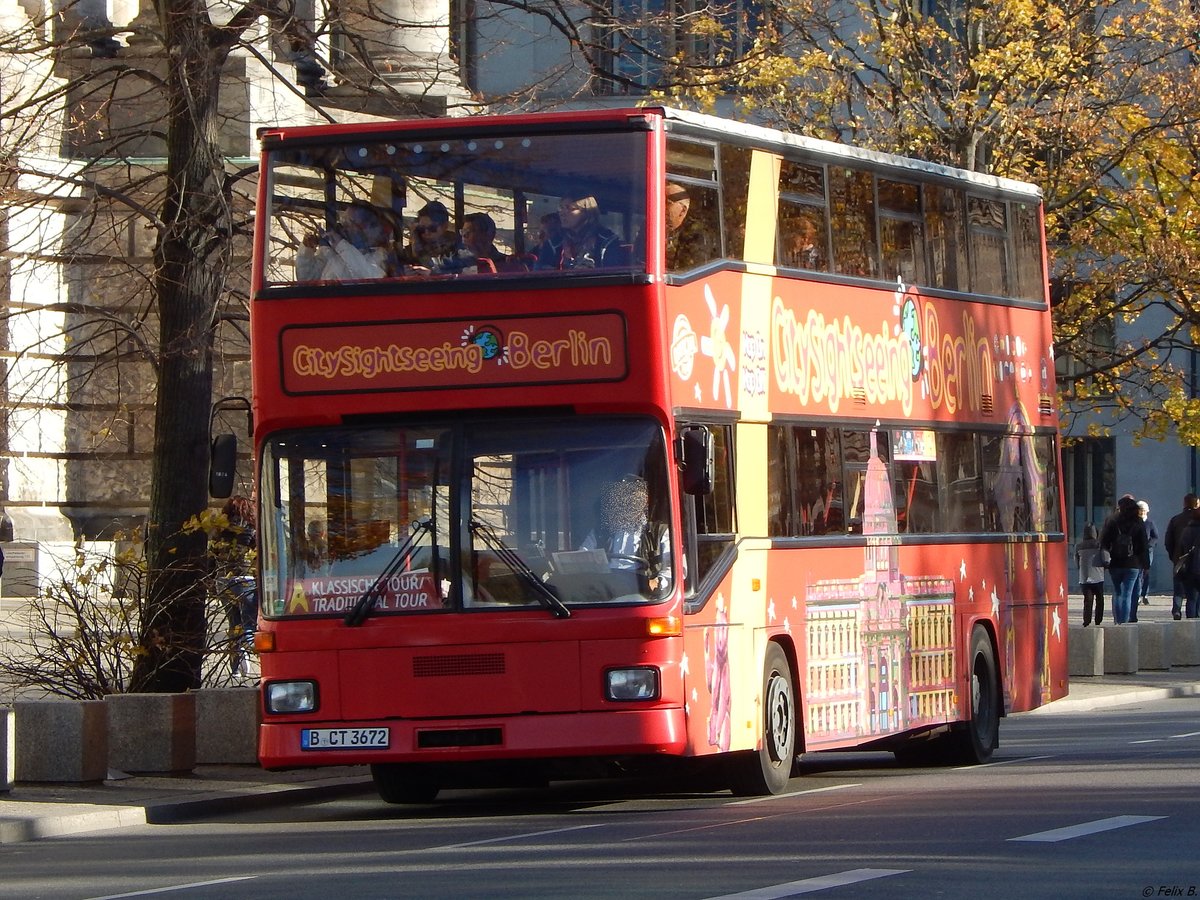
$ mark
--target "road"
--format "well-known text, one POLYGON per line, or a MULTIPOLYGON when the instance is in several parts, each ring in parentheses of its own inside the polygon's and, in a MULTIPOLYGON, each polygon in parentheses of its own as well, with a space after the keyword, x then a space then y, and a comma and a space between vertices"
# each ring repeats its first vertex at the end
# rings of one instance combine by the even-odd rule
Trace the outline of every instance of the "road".
POLYGON ((659 792, 637 783, 556 784, 547 790, 450 792, 437 805, 388 807, 371 795, 246 813, 186 824, 146 827, 0 847, 0 897, 33 898, 169 897, 184 900, 220 898, 392 898, 396 897, 515 898, 776 898, 808 895, 825 898, 1019 898, 1200 896, 1200 698, 1183 698, 1111 710, 1013 717, 1002 724, 1002 746, 990 766, 946 769, 902 768, 884 753, 810 756, 784 796, 746 801, 721 793, 659 792))

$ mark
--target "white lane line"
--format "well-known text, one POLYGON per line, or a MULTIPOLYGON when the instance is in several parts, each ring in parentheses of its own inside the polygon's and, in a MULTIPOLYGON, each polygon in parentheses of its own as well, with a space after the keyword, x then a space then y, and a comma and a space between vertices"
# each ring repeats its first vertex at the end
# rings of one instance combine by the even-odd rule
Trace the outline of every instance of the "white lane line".
POLYGON ((725 806, 737 806, 753 804, 795 797, 828 792, 849 788, 861 786, 861 783, 847 783, 782 794, 758 797, 726 803, 725 806))
POLYGON ((1173 735, 1170 736, 1170 739, 1176 739, 1189 738, 1193 737, 1200 736, 1200 732, 1192 732, 1188 733, 1185 733, 1173 735))
POLYGON ((120 900, 124 898, 154 895, 176 891, 237 882, 254 879, 259 876, 238 876, 233 877, 152 889, 92 898, 89 900, 120 900))
POLYGON ((1166 818, 1163 816, 1117 816, 1090 822, 1007 839, 1013 842, 1056 842, 1166 818))
POLYGON ((1162 739, 1139 739, 1141 740, 1130 741, 1129 744, 1131 745, 1146 744, 1152 743, 1161 742, 1162 739))
POLYGON ((1056 758, 1056 755, 1041 755, 1039 756, 1030 756, 1004 760, 980 764, 974 764, 954 767, 954 771, 965 771, 976 770, 988 767, 994 767, 1056 758))
POLYGON ((596 823, 564 828, 517 834, 429 848, 422 852, 452 850, 457 849, 519 840, 588 829, 602 827, 606 823, 596 823))
POLYGON ((749 891, 715 897, 707 900, 771 900, 819 891, 889 876, 907 873, 912 870, 873 869, 863 868, 772 886, 749 891))

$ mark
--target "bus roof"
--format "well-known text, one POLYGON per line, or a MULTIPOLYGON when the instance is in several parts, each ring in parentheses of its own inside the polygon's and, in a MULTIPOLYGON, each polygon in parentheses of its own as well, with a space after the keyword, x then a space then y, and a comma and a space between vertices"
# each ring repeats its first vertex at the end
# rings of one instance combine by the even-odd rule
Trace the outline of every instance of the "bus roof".
POLYGON ((419 133, 487 132, 491 130, 592 123, 619 123, 626 120, 655 116, 711 136, 722 136, 738 144, 780 150, 792 149, 827 162, 859 163, 875 169, 909 172, 971 185, 977 188, 1040 200, 1043 192, 1035 185, 1015 180, 787 132, 716 116, 665 106, 577 109, 521 114, 491 114, 475 116, 409 119, 328 125, 285 126, 261 129, 259 135, 265 149, 276 149, 293 142, 334 141, 362 137, 382 137, 399 132, 419 133))

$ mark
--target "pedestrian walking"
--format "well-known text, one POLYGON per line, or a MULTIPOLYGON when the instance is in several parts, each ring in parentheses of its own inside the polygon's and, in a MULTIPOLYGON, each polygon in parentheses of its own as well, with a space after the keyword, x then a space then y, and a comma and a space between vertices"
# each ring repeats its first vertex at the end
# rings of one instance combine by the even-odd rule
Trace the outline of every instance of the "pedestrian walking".
POLYGON ((1113 583, 1113 620, 1117 625, 1136 621, 1137 602, 1133 594, 1141 569, 1145 568, 1147 553, 1147 539, 1146 530, 1140 518, 1136 501, 1131 496, 1124 496, 1119 500, 1116 514, 1107 521, 1101 533, 1100 544, 1110 554, 1109 573, 1113 583))
POLYGON ((1104 593, 1104 574, 1103 551, 1099 542, 1095 525, 1089 522, 1084 527, 1082 538, 1076 543, 1075 554, 1084 606, 1084 627, 1089 626, 1093 620, 1098 625, 1103 621, 1104 593))
POLYGON ((1177 546, 1179 560, 1175 566, 1179 573, 1185 597, 1185 612, 1188 619, 1200 618, 1200 508, 1191 510, 1191 518, 1181 532, 1177 546))
POLYGON ((1164 548, 1172 564, 1172 618, 1179 621, 1182 617, 1183 603, 1185 592, 1181 574, 1175 571, 1180 560, 1179 542, 1182 532, 1192 519, 1194 511, 1200 507, 1200 499, 1196 494, 1188 492, 1183 499, 1183 509, 1169 520, 1164 533, 1163 540, 1164 548))
POLYGON ((1134 602, 1140 601, 1140 605, 1149 605, 1148 594, 1150 575, 1154 557, 1155 547, 1159 540, 1159 536, 1155 524, 1149 517, 1150 508, 1148 503, 1140 499, 1137 503, 1139 514, 1147 534, 1147 553, 1146 564, 1139 577, 1134 597, 1134 602))

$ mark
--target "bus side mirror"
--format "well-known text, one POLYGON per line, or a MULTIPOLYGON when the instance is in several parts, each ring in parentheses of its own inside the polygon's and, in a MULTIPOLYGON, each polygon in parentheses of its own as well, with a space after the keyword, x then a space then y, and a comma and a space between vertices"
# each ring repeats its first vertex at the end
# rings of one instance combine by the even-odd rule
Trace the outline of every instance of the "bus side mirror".
POLYGON ((213 436, 210 457, 209 492, 211 497, 222 499, 230 497, 233 490, 236 467, 237 449, 237 436, 228 432, 213 436))
POLYGON ((706 495, 711 493, 713 489, 714 450, 711 432, 705 426, 692 426, 683 430, 679 437, 679 458, 683 491, 690 495, 706 495))

